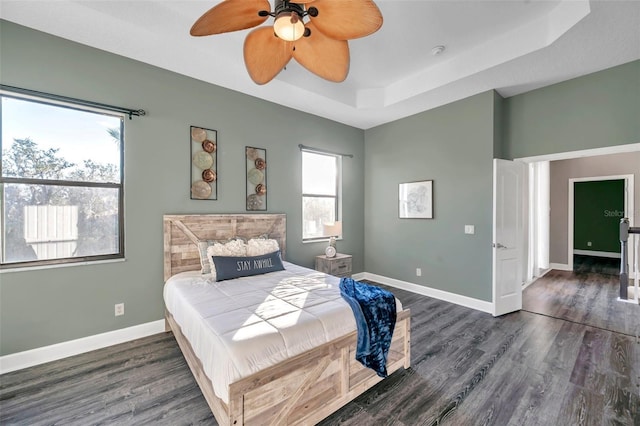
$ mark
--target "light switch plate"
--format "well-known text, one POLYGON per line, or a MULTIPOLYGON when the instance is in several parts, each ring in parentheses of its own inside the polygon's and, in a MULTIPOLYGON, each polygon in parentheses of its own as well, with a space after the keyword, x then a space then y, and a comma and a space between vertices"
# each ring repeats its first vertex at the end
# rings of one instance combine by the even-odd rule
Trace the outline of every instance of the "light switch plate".
POLYGON ((475 226, 473 225, 465 225, 465 234, 475 234, 475 226))

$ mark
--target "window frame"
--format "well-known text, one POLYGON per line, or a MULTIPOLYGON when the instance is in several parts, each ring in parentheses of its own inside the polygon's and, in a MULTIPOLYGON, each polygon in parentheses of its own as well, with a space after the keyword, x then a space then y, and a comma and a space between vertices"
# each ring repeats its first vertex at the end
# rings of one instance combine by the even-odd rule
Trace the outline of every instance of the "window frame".
MULTIPOLYGON (((304 226, 305 220, 304 201, 305 197, 324 198, 335 199, 335 221, 342 221, 342 182, 343 178, 342 165, 342 155, 308 148, 300 148, 301 152, 302 189, 301 193, 302 207, 302 243, 312 242, 329 241, 330 237, 326 236, 304 238, 304 226), (334 158, 336 165, 335 195, 317 194, 304 192, 304 185, 303 178, 304 174, 302 156, 306 153, 334 158)), ((342 235, 341 235, 336 239, 342 239, 342 235)))
MULTIPOLYGON (((46 105, 113 117, 119 120, 120 139, 119 144, 119 182, 88 182, 70 180, 5 177, 2 170, 3 148, 2 139, 0 134, 0 244, 0 271, 20 270, 26 268, 37 268, 51 266, 64 266, 76 264, 99 263, 111 260, 121 260, 125 258, 124 189, 124 161, 125 139, 124 128, 125 114, 102 108, 83 105, 79 99, 77 104, 72 101, 61 101, 33 95, 18 93, 2 89, 0 93, 0 106, 3 98, 8 98, 37 103, 46 105), (5 213, 4 188, 5 184, 15 184, 49 186, 117 189, 118 193, 118 251, 110 254, 87 255, 83 256, 13 262, 5 262, 5 213)), ((2 127, 2 118, 0 114, 0 130, 2 127)))

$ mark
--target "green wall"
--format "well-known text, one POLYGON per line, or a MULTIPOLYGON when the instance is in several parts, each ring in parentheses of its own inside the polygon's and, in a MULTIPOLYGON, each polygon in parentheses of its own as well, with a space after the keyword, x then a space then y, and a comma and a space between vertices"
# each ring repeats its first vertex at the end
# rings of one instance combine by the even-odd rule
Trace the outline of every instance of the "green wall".
POLYGON ((505 159, 503 151, 504 147, 504 135, 503 131, 504 125, 505 115, 504 111, 505 99, 496 92, 494 90, 493 95, 493 134, 494 138, 493 147, 493 154, 494 158, 505 159))
POLYGON ((487 92, 366 131, 365 158, 365 271, 486 301, 491 301, 492 163, 494 144, 494 92, 487 92), (434 191, 434 219, 398 219, 398 183, 433 179, 434 191), (475 225, 475 235, 464 234, 464 225, 475 225), (422 268, 422 277, 416 277, 416 268, 422 268))
POLYGON ((518 158, 628 144, 640 142, 640 60, 505 99, 495 92, 488 92, 365 131, 365 166, 365 271, 486 301, 492 300, 491 239, 492 215, 492 158, 518 158), (434 179, 435 220, 399 220, 397 214, 398 183, 423 179, 434 179), (464 235, 464 224, 475 225, 475 235, 464 235), (422 277, 416 277, 416 268, 422 268, 422 277))
POLYGON ((504 107, 503 154, 510 159, 636 143, 640 143, 640 59, 626 64, 542 88, 506 99, 504 107))
POLYGON ((163 315, 162 288, 162 215, 166 213, 228 213, 245 212, 245 185, 244 146, 248 145, 266 148, 269 161, 269 213, 286 213, 288 221, 287 259, 312 268, 315 255, 323 253, 325 243, 301 244, 301 158, 298 143, 355 155, 344 160, 343 217, 344 240, 339 242, 340 250, 354 255, 354 272, 363 271, 364 131, 277 105, 125 58, 35 31, 0 20, 0 81, 4 84, 109 104, 146 109, 149 116, 125 122, 125 210, 126 262, 0 273, 0 356, 162 319, 163 315), (191 124, 219 130, 219 201, 189 200, 190 173, 189 128, 191 124), (114 303, 125 302, 125 316, 114 318, 114 303))
POLYGON ((301 203, 299 143, 354 154, 354 159, 344 159, 344 240, 339 243, 340 250, 354 255, 354 272, 365 271, 490 302, 491 289, 492 157, 515 158, 640 142, 640 60, 506 99, 491 91, 365 131, 299 112, 109 53, 0 21, 0 82, 6 84, 105 103, 147 109, 149 116, 126 122, 125 167, 126 261, 0 274, 0 356, 161 319, 163 315, 162 290, 162 215, 166 213, 221 213, 244 212, 244 145, 253 145, 269 150, 269 213, 288 213, 288 260, 312 267, 314 255, 321 253, 325 243, 301 244, 301 203), (188 131, 191 124, 219 130, 220 176, 218 201, 190 201, 188 131), (434 180, 434 220, 398 219, 398 183, 424 179, 434 180), (114 318, 113 304, 125 301, 126 316, 114 318), (463 231, 465 225, 475 225, 475 235, 466 235, 463 231), (415 276, 416 268, 422 268, 422 277, 415 276))
POLYGON ((616 253, 620 253, 619 225, 621 219, 624 215, 624 180, 605 180, 602 181, 574 182, 574 249, 616 253))

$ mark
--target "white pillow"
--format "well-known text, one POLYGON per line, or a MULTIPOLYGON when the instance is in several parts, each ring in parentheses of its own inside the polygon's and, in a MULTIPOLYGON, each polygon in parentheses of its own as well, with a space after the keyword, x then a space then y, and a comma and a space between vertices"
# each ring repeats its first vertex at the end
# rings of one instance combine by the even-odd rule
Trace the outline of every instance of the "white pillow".
POLYGON ((247 242, 246 247, 246 256, 259 256, 275 252, 279 250, 279 246, 278 241, 274 239, 256 238, 252 238, 247 242))
POLYGON ((207 255, 210 272, 214 275, 216 273, 215 266, 212 257, 215 256, 247 257, 247 243, 246 245, 242 239, 234 239, 225 243, 215 242, 207 248, 207 255))
POLYGON ((207 274, 211 273, 209 261, 207 255, 207 248, 217 242, 213 240, 199 240, 197 246, 198 244, 198 249, 200 258, 201 268, 201 274, 207 274))

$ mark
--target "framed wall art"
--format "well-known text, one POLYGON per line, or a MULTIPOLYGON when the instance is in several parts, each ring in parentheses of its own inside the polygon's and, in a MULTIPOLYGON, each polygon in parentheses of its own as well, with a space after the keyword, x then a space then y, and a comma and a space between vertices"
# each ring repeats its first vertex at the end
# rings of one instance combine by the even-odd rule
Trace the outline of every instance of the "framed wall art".
POLYGON ((433 219, 433 180, 427 180, 425 181, 403 183, 399 184, 399 218, 414 218, 433 219))
POLYGON ((252 147, 246 146, 246 211, 267 211, 267 172, 266 149, 252 147))
POLYGON ((200 127, 190 126, 191 164, 191 193, 190 198, 196 200, 217 200, 218 163, 217 160, 217 131, 200 127))

